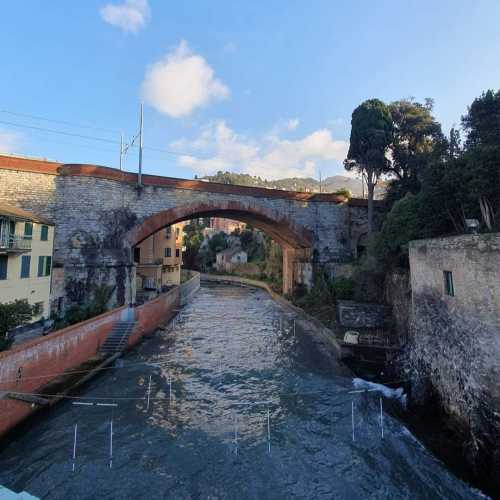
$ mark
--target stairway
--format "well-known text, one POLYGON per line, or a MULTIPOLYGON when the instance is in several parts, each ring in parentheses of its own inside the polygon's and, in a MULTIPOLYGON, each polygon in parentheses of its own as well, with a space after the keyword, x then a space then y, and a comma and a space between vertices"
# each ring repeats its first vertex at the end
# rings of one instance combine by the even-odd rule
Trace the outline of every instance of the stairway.
POLYGON ((99 352, 103 354, 114 354, 122 351, 126 348, 129 337, 133 330, 135 325, 135 321, 118 321, 113 327, 110 333, 101 347, 99 352))

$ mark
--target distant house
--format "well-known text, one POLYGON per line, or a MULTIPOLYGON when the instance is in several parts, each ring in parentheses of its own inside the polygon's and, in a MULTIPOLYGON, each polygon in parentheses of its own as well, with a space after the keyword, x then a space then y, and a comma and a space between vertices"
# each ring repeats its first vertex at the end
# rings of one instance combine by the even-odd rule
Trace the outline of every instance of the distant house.
POLYGON ((140 292, 144 290, 159 291, 166 286, 179 285, 181 272, 182 260, 182 255, 183 227, 182 223, 178 223, 158 231, 147 238, 134 248, 134 258, 136 265, 136 289, 140 292))
POLYGON ((229 248, 220 252, 216 253, 216 269, 219 271, 232 272, 235 266, 242 263, 247 263, 247 253, 239 247, 234 248, 229 248))

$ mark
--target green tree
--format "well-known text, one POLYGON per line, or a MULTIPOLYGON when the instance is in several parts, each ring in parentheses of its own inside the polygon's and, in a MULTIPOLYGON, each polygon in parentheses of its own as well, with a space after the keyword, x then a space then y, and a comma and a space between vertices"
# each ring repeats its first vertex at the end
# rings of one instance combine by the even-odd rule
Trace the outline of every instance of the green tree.
POLYGON ((473 101, 466 115, 462 117, 462 124, 467 135, 465 143, 465 157, 468 182, 466 184, 468 199, 479 208, 480 216, 488 230, 492 230, 495 225, 495 214, 500 215, 500 91, 489 90, 473 101))
POLYGON ((389 169, 389 162, 386 156, 389 147, 392 142, 393 132, 393 124, 389 109, 383 102, 377 99, 372 99, 364 102, 353 111, 351 125, 350 145, 347 157, 344 164, 347 171, 356 171, 362 175, 366 182, 368 194, 368 230, 371 235, 373 231, 373 207, 374 189, 381 175, 389 169))
POLYGON ((215 254, 227 248, 228 246, 227 240, 226 236, 224 232, 219 232, 211 237, 209 241, 208 245, 211 251, 213 252, 214 256, 214 261, 215 259, 215 254))
POLYGON ((388 171, 396 177, 390 184, 387 197, 390 205, 396 200, 402 198, 408 191, 414 194, 419 191, 422 174, 427 164, 432 160, 434 156, 446 151, 446 142, 441 130, 441 126, 432 115, 432 105, 429 99, 425 105, 404 99, 390 103, 389 108, 393 122, 393 140, 390 147, 391 157, 391 164, 388 171))
POLYGON ((35 309, 24 299, 22 300, 17 300, 7 303, 0 303, 0 350, 6 349, 10 343, 9 339, 7 339, 7 333, 12 329, 16 327, 21 326, 29 322, 32 318, 35 309))
POLYGON ((200 247, 204 239, 202 231, 202 226, 196 221, 190 221, 190 224, 184 225, 184 235, 183 242, 185 249, 183 253, 183 263, 187 269, 198 269, 199 266, 197 260, 200 247))

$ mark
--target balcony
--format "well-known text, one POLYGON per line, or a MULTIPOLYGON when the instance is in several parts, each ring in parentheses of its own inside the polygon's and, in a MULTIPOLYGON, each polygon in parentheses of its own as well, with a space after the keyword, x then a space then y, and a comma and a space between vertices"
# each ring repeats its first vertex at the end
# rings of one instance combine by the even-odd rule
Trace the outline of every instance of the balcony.
POLYGON ((0 239, 0 254, 17 253, 23 253, 31 251, 31 239, 26 239, 22 236, 16 235, 3 235, 0 239))

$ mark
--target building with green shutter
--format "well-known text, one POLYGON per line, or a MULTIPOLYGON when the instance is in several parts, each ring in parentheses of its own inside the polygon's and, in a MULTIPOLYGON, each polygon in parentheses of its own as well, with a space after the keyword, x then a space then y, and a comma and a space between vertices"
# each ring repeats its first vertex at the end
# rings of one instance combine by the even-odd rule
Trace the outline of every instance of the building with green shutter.
POLYGON ((36 308, 33 322, 50 316, 50 299, 54 229, 54 224, 47 220, 13 206, 0 203, 0 303, 5 303, 20 299, 25 299, 36 308))

